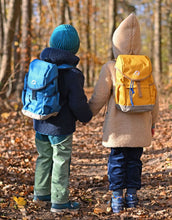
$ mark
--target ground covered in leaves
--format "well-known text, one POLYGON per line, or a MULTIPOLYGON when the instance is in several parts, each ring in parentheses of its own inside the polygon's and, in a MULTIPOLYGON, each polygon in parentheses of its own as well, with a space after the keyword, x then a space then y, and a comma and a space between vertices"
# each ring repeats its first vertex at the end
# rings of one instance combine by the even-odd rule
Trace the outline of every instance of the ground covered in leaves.
MULTIPOLYGON (((88 124, 83 127, 81 123, 77 122, 77 129, 74 135, 72 160, 71 169, 70 192, 71 199, 79 201, 81 205, 81 210, 69 213, 55 214, 50 212, 50 205, 43 202, 37 204, 33 203, 33 189, 35 164, 37 153, 34 144, 34 132, 32 128, 32 120, 25 117, 20 113, 21 106, 13 100, 7 101, 0 100, 0 194, 0 219, 7 219, 40 220, 45 219, 50 220, 56 219, 69 220, 86 219, 90 220, 103 219, 119 219, 123 220, 134 219, 172 219, 172 125, 172 95, 169 94, 160 95, 160 108, 159 121, 156 126, 156 131, 152 142, 152 146, 145 148, 142 158, 143 163, 142 184, 142 188, 138 193, 140 201, 138 208, 125 210, 119 214, 113 214, 109 203, 111 194, 108 190, 107 165, 109 150, 101 145, 102 133, 102 126, 104 118, 104 109, 88 124)), ((87 95, 91 96, 91 91, 87 90, 87 95)))

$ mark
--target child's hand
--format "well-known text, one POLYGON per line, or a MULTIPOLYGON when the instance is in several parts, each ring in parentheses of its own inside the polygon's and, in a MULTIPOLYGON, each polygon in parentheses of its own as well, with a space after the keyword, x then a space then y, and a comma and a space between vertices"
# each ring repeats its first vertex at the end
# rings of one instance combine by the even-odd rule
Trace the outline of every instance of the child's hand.
POLYGON ((152 138, 154 136, 155 132, 155 128, 152 128, 151 130, 152 134, 152 138))
POLYGON ((153 124, 151 129, 152 137, 154 136, 155 132, 155 125, 153 124))

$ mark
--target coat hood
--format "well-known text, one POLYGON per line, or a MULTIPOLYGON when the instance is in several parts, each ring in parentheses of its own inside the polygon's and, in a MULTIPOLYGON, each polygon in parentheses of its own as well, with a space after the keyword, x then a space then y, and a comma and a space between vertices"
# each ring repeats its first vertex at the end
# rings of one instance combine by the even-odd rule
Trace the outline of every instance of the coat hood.
POLYGON ((41 60, 45 60, 45 61, 53 63, 59 65, 64 64, 68 64, 74 66, 76 66, 79 62, 80 58, 75 55, 69 51, 65 50, 59 49, 49 47, 47 48, 46 48, 41 52, 40 57, 41 60))
POLYGON ((117 58, 118 55, 123 54, 131 54, 135 55, 139 54, 141 49, 141 45, 140 28, 139 23, 134 13, 131 13, 127 18, 123 20, 113 34, 112 40, 113 50, 114 57, 117 58))

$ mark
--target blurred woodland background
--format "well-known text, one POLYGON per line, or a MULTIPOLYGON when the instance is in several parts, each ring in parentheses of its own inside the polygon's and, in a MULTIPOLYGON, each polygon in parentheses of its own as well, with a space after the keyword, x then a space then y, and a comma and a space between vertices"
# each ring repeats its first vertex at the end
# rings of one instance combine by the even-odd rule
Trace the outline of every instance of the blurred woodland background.
POLYGON ((25 74, 28 70, 28 66, 31 60, 39 57, 40 51, 49 45, 49 39, 52 32, 55 27, 63 23, 70 23, 78 30, 81 41, 80 49, 78 55, 81 61, 79 67, 83 72, 85 76, 85 86, 90 87, 95 85, 102 65, 110 59, 113 59, 112 51, 111 38, 114 31, 119 24, 124 19, 132 12, 136 13, 140 24, 142 36, 142 54, 148 55, 151 59, 153 64, 153 72, 157 83, 160 87, 165 84, 171 87, 172 77, 172 0, 142 0, 138 1, 134 0, 28 0, 0 0, 0 96, 7 99, 11 94, 15 94, 16 98, 20 99, 23 86, 23 82, 25 74))
POLYGON ((172 220, 172 214, 172 117, 172 0, 0 0, 0 131, 0 219, 47 220, 70 220, 74 219, 101 220, 115 219, 120 220, 138 219, 153 220, 172 220), (108 162, 109 149, 102 146, 102 127, 106 110, 104 108, 91 122, 84 126, 77 121, 77 129, 74 134, 71 169, 70 194, 73 199, 77 198, 81 204, 81 209, 76 213, 66 213, 56 214, 49 212, 50 208, 40 202, 36 205, 33 201, 34 172, 37 153, 35 146, 35 133, 33 127, 32 119, 21 115, 21 94, 24 78, 31 60, 38 58, 40 53, 44 48, 49 46, 49 38, 54 28, 63 23, 70 23, 78 30, 81 41, 80 49, 78 55, 81 61, 79 65, 85 76, 85 89, 88 100, 91 96, 94 86, 98 78, 102 65, 113 58, 111 40, 114 30, 132 11, 136 14, 140 24, 142 40, 142 54, 150 56, 153 66, 153 73, 160 90, 160 108, 159 117, 151 146, 145 149, 143 156, 142 188, 139 193, 140 202, 138 209, 127 209, 121 214, 113 214, 109 206, 112 193, 108 191, 107 160, 108 162))

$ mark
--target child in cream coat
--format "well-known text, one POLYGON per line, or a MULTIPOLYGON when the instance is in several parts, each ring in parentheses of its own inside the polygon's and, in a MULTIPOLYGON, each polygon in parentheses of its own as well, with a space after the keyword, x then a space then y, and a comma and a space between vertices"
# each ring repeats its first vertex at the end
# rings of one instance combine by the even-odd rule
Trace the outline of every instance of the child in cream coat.
MULTIPOLYGON (((94 116, 100 111, 102 107, 108 103, 108 106, 103 127, 103 138, 102 142, 103 146, 111 148, 111 152, 109 156, 108 167, 109 189, 112 190, 112 199, 111 204, 113 212, 119 212, 123 209, 125 204, 128 207, 135 207, 138 203, 137 190, 141 189, 141 181, 142 163, 140 159, 143 152, 143 147, 150 146, 154 127, 158 116, 158 97, 153 111, 141 113, 134 113, 132 114, 124 113, 116 108, 114 99, 115 95, 114 89, 115 85, 115 60, 105 63, 103 66, 100 73, 99 79, 95 87, 94 92, 89 102, 90 108, 94 116), (126 189, 125 197, 123 197, 123 190, 126 189)), ((140 30, 139 24, 135 14, 131 13, 126 19, 122 21, 118 28, 114 32, 112 40, 113 44, 113 50, 114 58, 116 59, 119 54, 131 54, 136 55, 140 54, 141 47, 140 30)))

